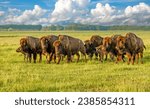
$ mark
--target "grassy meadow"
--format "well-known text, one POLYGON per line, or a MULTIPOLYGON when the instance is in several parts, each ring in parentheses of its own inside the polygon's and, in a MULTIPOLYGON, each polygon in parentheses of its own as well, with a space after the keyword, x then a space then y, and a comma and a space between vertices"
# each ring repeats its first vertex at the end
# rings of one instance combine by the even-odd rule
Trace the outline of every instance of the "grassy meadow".
POLYGON ((89 60, 85 62, 81 59, 79 63, 75 63, 76 59, 71 63, 66 63, 66 61, 61 61, 59 65, 57 65, 53 62, 47 65, 44 55, 42 63, 25 63, 23 57, 22 53, 16 53, 16 48, 19 47, 19 39, 25 36, 30 35, 37 37, 40 37, 45 35, 52 34, 58 35, 61 34, 65 34, 79 38, 83 40, 89 39, 92 35, 97 34, 101 36, 110 36, 114 34, 120 34, 125 35, 128 31, 0 31, 0 92, 59 92, 75 92, 73 91, 80 92, 100 92, 104 91, 109 92, 150 92, 150 31, 131 31, 133 32, 143 39, 146 46, 146 50, 144 52, 144 64, 127 65, 127 63, 121 62, 117 64, 109 60, 104 62, 105 63, 100 63, 96 60, 89 60))

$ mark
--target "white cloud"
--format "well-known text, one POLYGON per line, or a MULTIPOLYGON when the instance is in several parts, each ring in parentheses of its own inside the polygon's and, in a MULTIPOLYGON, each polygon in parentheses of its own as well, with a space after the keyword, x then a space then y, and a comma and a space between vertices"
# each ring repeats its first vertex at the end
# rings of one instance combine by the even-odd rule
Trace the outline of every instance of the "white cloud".
POLYGON ((58 0, 55 5, 55 9, 53 11, 51 15, 50 22, 53 23, 57 22, 62 21, 73 19, 78 16, 81 16, 87 12, 86 7, 90 2, 90 0, 58 0))
POLYGON ((125 21, 124 19, 124 24, 133 25, 150 25, 150 19, 149 21, 150 17, 150 6, 144 3, 140 3, 137 5, 133 6, 129 6, 125 9, 124 14, 126 17, 125 21))
POLYGON ((144 3, 140 3, 136 5, 132 6, 129 6, 124 9, 120 10, 113 6, 107 3, 106 4, 98 3, 95 6, 95 8, 90 9, 90 0, 57 0, 53 11, 49 11, 40 7, 39 5, 35 5, 33 9, 31 10, 26 10, 22 11, 18 9, 14 8, 9 8, 6 12, 2 11, 0 11, 0 24, 39 24, 44 25, 55 24, 63 22, 67 22, 78 23, 89 24, 108 25, 150 25, 150 7, 148 4, 144 3))
POLYGON ((150 6, 146 5, 148 4, 143 3, 139 3, 139 5, 132 6, 134 7, 128 6, 125 10, 125 14, 127 15, 131 15, 135 14, 146 13, 144 14, 150 13, 150 6))
POLYGON ((28 24, 38 24, 42 21, 44 20, 42 20, 47 11, 47 10, 41 8, 40 6, 36 5, 35 5, 33 10, 26 10, 23 12, 22 13, 22 14, 18 16, 16 14, 15 16, 11 13, 19 11, 18 12, 20 11, 17 9, 12 9, 14 10, 10 9, 8 11, 12 14, 9 14, 5 20, 5 23, 9 24, 10 23, 28 24))
POLYGON ((75 21, 77 22, 81 22, 85 24, 89 23, 91 24, 108 25, 150 25, 150 6, 144 3, 140 3, 137 5, 133 6, 129 6, 123 10, 119 10, 114 7, 115 6, 111 6, 108 4, 102 5, 101 3, 97 3, 96 7, 95 9, 91 9, 91 15, 90 17, 85 19, 84 17, 84 19, 80 18, 79 20, 79 18, 75 21))
POLYGON ((95 17, 99 17, 106 16, 106 17, 111 15, 115 12, 115 8, 110 6, 109 4, 105 4, 104 7, 101 3, 97 3, 96 8, 95 9, 91 9, 91 14, 95 17))

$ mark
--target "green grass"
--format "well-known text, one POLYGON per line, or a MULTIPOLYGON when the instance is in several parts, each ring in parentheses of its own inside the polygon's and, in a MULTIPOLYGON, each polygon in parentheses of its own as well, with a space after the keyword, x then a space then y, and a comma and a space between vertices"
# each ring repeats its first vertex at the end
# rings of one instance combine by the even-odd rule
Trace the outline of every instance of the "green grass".
POLYGON ((116 64, 113 62, 108 61, 100 64, 97 60, 88 61, 87 63, 82 60, 78 63, 75 62, 76 59, 74 59, 74 62, 68 64, 66 61, 62 62, 57 66, 53 61, 50 65, 45 63, 45 59, 44 55, 42 63, 25 63, 23 60, 23 55, 15 52, 16 49, 19 45, 19 39, 24 36, 29 35, 39 37, 50 34, 54 34, 56 35, 61 34, 65 34, 80 38, 81 40, 89 39, 91 35, 96 34, 103 36, 110 36, 114 34, 121 34, 123 35, 130 31, 46 31, 48 32, 42 31, 14 31, 10 32, 2 31, 0 33, 0 90, 1 92, 5 91, 10 92, 14 91, 15 92, 25 91, 32 92, 30 91, 47 92, 53 92, 57 91, 58 92, 71 91, 85 92, 98 91, 125 92, 123 91, 132 92, 146 92, 150 91, 150 36, 150 31, 132 31, 142 38, 146 46, 146 50, 144 52, 144 64, 127 65, 127 63, 119 62, 121 63, 116 64))

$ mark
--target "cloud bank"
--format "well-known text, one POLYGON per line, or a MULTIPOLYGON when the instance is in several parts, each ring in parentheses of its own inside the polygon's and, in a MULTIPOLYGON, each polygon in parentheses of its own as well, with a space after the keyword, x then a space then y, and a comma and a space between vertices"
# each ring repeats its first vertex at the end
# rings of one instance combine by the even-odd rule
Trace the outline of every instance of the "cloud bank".
POLYGON ((0 12, 0 23, 3 24, 38 24, 47 25, 54 24, 58 24, 62 22, 66 22, 77 23, 88 24, 107 25, 150 25, 150 6, 147 4, 142 2, 136 5, 132 6, 128 6, 124 9, 116 9, 118 8, 107 3, 106 4, 98 3, 92 8, 90 8, 90 5, 91 1, 89 0, 57 0, 57 1, 53 10, 51 11, 44 9, 38 5, 35 5, 33 9, 31 10, 26 10, 22 11, 18 9, 14 8, 13 9, 9 8, 7 12, 1 11, 0 12))

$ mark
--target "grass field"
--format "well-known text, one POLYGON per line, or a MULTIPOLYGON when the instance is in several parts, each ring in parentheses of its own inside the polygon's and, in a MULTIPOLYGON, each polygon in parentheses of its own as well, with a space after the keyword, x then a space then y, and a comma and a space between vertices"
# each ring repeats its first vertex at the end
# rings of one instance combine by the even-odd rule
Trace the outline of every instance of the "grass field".
POLYGON ((115 92, 125 92, 123 91, 132 92, 146 92, 150 91, 150 31, 132 31, 133 32, 143 39, 146 46, 146 50, 144 52, 144 64, 127 65, 127 63, 119 62, 121 63, 116 64, 113 62, 108 61, 103 63, 99 63, 99 62, 95 60, 89 61, 86 63, 82 60, 78 63, 75 62, 67 64, 65 61, 57 65, 52 61, 50 65, 45 63, 45 57, 43 57, 42 63, 25 63, 23 60, 23 55, 15 51, 18 46, 19 48, 19 39, 24 36, 29 35, 40 37, 45 35, 52 34, 58 35, 61 34, 65 34, 79 38, 83 40, 89 39, 91 35, 97 34, 103 36, 110 36, 114 34, 120 34, 124 35, 126 33, 131 31, 47 31, 48 32, 42 31, 14 31, 10 32, 4 31, 0 31, 0 91, 15 92, 21 91, 34 92, 64 92, 68 91, 75 92, 73 91, 80 92, 88 92, 95 91, 102 92, 100 91, 115 92))

